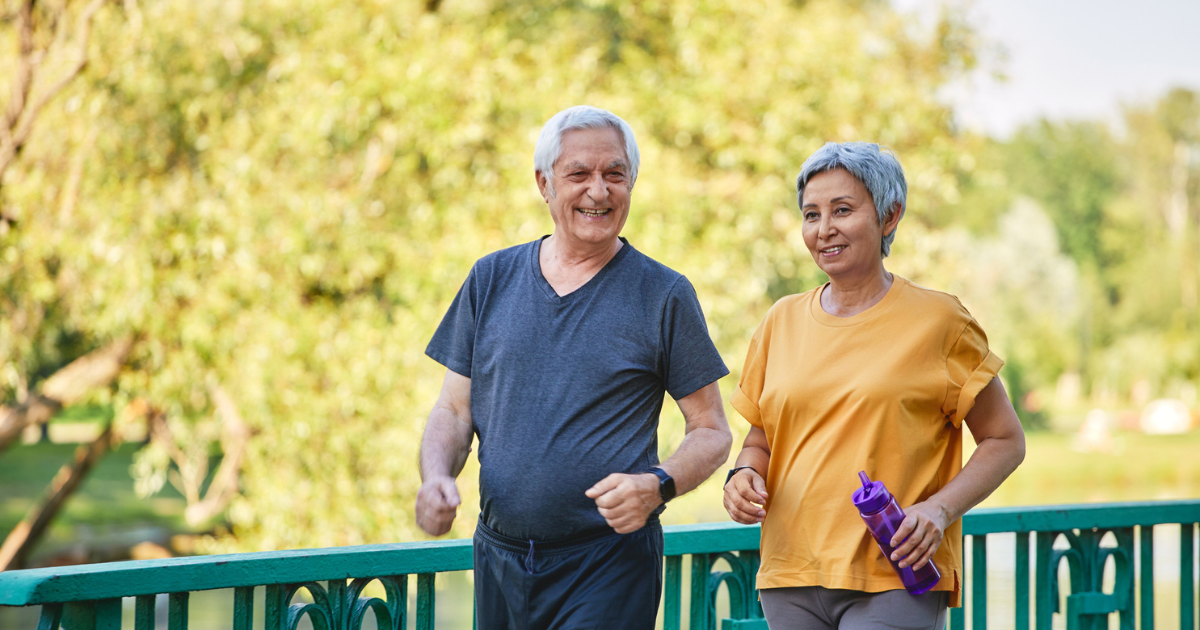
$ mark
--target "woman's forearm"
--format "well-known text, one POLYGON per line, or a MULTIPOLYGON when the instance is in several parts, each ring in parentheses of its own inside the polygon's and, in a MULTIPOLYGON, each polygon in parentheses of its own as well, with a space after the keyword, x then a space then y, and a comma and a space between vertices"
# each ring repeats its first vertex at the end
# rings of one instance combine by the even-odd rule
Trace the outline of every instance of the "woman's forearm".
POLYGON ((930 499, 943 510, 949 524, 962 517, 966 512, 989 496, 1023 461, 1025 454, 1025 436, 1019 420, 998 377, 994 379, 978 393, 974 406, 963 421, 979 445, 959 474, 930 499))
POLYGON ((743 447, 735 461, 735 467, 751 466, 765 481, 770 458, 770 445, 763 429, 752 425, 743 443, 743 447))
POLYGON ((765 479, 770 457, 769 453, 760 447, 754 446, 744 446, 735 461, 734 468, 749 466, 765 479))
POLYGON ((991 495, 1024 459, 1025 449, 1023 434, 1015 437, 985 439, 980 442, 969 460, 960 473, 930 499, 942 508, 947 524, 952 523, 960 518, 969 510, 991 495))

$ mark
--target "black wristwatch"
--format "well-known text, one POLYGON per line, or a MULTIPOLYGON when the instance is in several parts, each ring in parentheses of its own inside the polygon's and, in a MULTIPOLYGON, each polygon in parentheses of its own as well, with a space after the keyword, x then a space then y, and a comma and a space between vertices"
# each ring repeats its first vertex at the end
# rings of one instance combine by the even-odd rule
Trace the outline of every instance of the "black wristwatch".
POLYGON ((658 467, 650 468, 650 472, 659 478, 659 489, 660 497, 664 504, 676 497, 676 489, 674 479, 664 470, 658 467))

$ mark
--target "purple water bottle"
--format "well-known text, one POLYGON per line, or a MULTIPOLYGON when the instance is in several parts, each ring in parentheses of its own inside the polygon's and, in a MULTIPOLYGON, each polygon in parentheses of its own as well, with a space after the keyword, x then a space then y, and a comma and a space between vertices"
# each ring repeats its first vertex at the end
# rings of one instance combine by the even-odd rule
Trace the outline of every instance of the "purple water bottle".
POLYGON ((892 537, 906 516, 881 481, 871 481, 864 470, 858 474, 863 485, 854 491, 852 499, 868 529, 883 553, 901 579, 904 586, 910 594, 917 595, 928 591, 938 583, 941 577, 940 572, 931 560, 919 570, 914 571, 912 566, 901 568, 897 562, 890 560, 894 549, 890 544, 892 537))

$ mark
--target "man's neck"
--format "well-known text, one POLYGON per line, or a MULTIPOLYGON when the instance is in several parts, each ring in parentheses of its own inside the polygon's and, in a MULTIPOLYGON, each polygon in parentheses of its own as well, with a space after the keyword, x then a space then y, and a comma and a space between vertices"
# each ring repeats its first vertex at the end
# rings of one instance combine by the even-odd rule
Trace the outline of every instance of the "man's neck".
POLYGON ((564 296, 580 288, 593 278, 607 263, 613 259, 623 246, 623 242, 618 238, 609 243, 597 245, 571 245, 555 234, 542 241, 539 253, 539 263, 543 276, 559 296, 564 296))

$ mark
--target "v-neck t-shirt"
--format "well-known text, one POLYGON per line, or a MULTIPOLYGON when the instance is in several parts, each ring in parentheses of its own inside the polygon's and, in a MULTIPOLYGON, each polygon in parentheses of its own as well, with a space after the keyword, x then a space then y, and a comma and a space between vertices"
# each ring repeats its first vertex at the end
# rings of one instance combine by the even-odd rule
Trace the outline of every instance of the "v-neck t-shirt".
POLYGON ((695 291, 684 276, 647 257, 627 242, 590 281, 569 294, 559 296, 540 272, 541 239, 486 255, 475 264, 425 351, 445 367, 471 379, 471 415, 479 443, 481 519, 489 528, 515 539, 547 541, 611 530, 584 491, 611 473, 643 473, 658 463, 657 427, 665 393, 681 399, 729 373, 711 340, 695 291))

